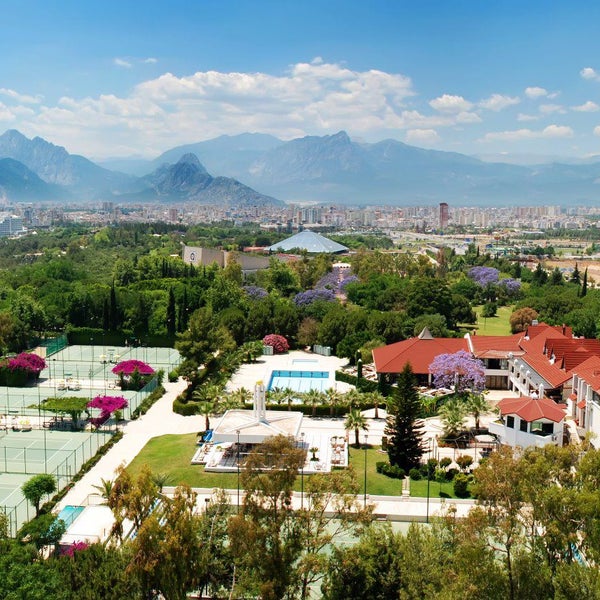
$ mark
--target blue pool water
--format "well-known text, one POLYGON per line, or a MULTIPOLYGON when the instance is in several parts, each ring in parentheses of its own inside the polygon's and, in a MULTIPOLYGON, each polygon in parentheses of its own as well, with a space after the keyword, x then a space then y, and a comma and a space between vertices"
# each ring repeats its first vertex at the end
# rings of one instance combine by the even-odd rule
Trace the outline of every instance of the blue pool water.
POLYGON ((62 519, 64 522, 67 528, 74 522, 79 515, 83 512, 84 508, 83 506, 79 506, 67 505, 62 509, 56 519, 62 519))
POLYGON ((289 370, 272 370, 267 390, 278 388, 289 388, 295 391, 302 392, 306 392, 312 389, 320 391, 324 391, 331 386, 329 379, 329 372, 325 371, 289 370))

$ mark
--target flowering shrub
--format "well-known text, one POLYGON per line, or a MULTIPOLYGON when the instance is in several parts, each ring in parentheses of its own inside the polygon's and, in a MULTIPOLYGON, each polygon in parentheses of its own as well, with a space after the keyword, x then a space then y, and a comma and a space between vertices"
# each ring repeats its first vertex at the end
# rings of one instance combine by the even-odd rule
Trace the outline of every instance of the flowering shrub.
POLYGON ((90 408, 95 408, 105 412, 111 413, 117 410, 121 410, 129 405, 127 401, 123 396, 114 396, 98 395, 88 402, 87 407, 90 408))
POLYGON ((141 375, 151 375, 155 373, 154 369, 149 365, 141 361, 133 359, 122 361, 116 365, 111 371, 116 374, 128 375, 132 375, 136 371, 141 375))
POLYGON ((110 418, 111 414, 128 406, 127 400, 121 396, 114 396, 98 395, 88 402, 87 407, 97 409, 101 411, 99 417, 94 417, 89 420, 92 425, 97 428, 106 422, 110 418))
POLYGON ((15 387, 21 387, 27 385, 29 382, 38 378, 42 370, 46 367, 46 363, 44 359, 32 353, 24 352, 0 364, 0 385, 15 387))
POLYGON ((83 541, 77 541, 70 545, 65 549, 63 550, 62 554, 71 558, 73 558, 75 553, 86 550, 90 545, 83 541))
POLYGON ((242 288, 250 299, 255 300, 259 300, 266 297, 268 294, 267 290, 263 288, 258 286, 249 285, 242 288))
POLYGON ((429 372, 434 375, 433 382, 435 387, 453 388, 458 392, 466 391, 468 389, 475 391, 482 391, 485 385, 485 371, 483 361, 473 358, 467 351, 461 350, 455 353, 437 355, 429 367, 429 372))
POLYGON ((478 266, 471 268, 468 272, 468 276, 481 287, 485 287, 488 285, 498 283, 499 277, 499 270, 492 267, 478 266))
POLYGON ((318 300, 321 300, 329 302, 335 301, 335 293, 330 289, 325 288, 321 289, 306 290, 308 291, 298 293, 294 298, 294 303, 298 306, 307 306, 318 300))
POLYGON ((273 347, 273 351, 276 353, 286 353, 289 349, 289 345, 285 337, 275 334, 269 334, 264 337, 262 341, 264 345, 273 347))
POLYGON ((355 275, 347 275, 349 276, 343 278, 339 286, 341 290, 345 290, 346 287, 350 284, 359 281, 359 278, 355 275))
POLYGON ((23 352, 13 358, 9 359, 8 364, 8 368, 12 371, 19 369, 33 373, 37 376, 46 367, 46 363, 44 359, 37 355, 31 353, 23 352))

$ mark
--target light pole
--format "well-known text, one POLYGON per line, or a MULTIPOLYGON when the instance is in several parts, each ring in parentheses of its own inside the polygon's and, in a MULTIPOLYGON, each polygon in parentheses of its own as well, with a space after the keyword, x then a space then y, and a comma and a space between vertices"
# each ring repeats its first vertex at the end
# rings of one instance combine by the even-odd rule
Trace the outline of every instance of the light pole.
POLYGON ((240 429, 236 430, 237 440, 237 512, 239 515, 240 509, 240 429))
POLYGON ((368 436, 369 435, 365 434, 364 458, 364 496, 363 501, 364 507, 366 507, 367 499, 367 452, 368 436))
POLYGON ((301 443, 302 455, 301 478, 301 509, 303 509, 304 489, 304 467, 306 455, 304 453, 304 439, 305 433, 301 431, 301 443))
MULTIPOLYGON (((430 479, 429 466, 428 464, 427 473, 427 491, 426 514, 426 523, 429 523, 429 512, 430 490, 430 479)), ((432 438, 429 438, 428 444, 430 452, 432 452, 432 438)))

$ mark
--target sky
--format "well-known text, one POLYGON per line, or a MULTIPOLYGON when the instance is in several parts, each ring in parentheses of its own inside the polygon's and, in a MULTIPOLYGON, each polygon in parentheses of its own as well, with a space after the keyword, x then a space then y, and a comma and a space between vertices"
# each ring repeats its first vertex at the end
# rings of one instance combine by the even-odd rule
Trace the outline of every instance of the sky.
POLYGON ((286 140, 307 135, 329 135, 344 129, 355 140, 370 142, 391 138, 419 147, 526 162, 532 156, 581 159, 600 154, 600 3, 591 1, 417 0, 302 0, 211 0, 131 1, 0 0, 0 130, 17 129, 29 137, 39 136, 70 151, 96 159, 132 156, 152 158, 177 145, 246 132, 267 133, 286 140))

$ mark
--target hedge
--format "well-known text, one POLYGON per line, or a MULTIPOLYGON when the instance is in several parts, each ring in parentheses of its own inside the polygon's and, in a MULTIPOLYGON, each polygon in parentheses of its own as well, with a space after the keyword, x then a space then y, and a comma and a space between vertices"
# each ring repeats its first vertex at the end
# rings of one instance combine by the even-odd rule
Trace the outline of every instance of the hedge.
MULTIPOLYGON (((75 327, 69 326, 66 331, 67 338, 70 345, 91 345, 93 339, 93 345, 98 346, 124 346, 128 343, 134 345, 137 339, 138 343, 141 339, 130 330, 114 331, 105 331, 101 328, 79 327, 75 327)), ((158 347, 174 347, 175 340, 175 336, 163 335, 143 335, 140 342, 147 346, 158 347)))
POLYGON ((335 377, 336 381, 341 381, 355 386, 359 391, 366 392, 374 392, 378 391, 386 397, 392 394, 394 387, 387 383, 379 381, 373 381, 366 379, 362 376, 359 380, 357 376, 339 370, 335 372, 335 377))

